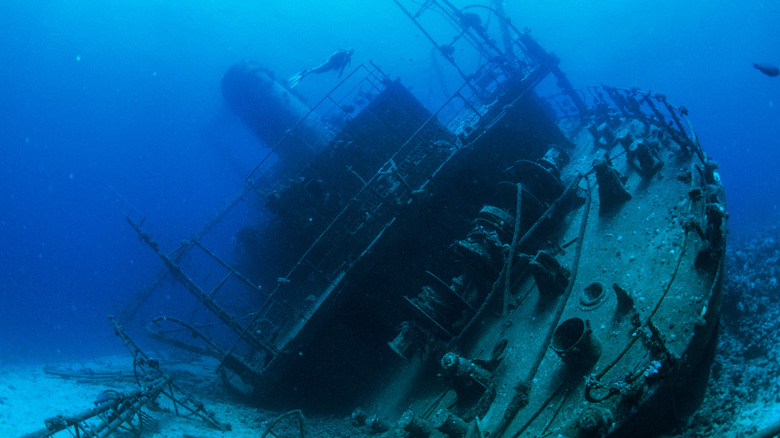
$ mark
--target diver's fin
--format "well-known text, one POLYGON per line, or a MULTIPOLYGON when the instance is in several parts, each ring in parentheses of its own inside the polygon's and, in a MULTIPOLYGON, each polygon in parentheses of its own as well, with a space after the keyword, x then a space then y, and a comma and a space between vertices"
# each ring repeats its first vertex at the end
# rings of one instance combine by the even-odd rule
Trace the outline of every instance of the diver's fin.
POLYGON ((306 69, 288 79, 288 85, 290 89, 294 89, 308 72, 310 70, 306 69))

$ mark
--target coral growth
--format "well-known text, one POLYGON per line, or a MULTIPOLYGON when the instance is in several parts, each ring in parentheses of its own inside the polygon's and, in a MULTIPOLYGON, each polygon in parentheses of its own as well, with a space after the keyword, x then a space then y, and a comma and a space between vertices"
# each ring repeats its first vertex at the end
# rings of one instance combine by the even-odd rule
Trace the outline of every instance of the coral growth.
POLYGON ((780 238, 776 224, 752 233, 749 238, 731 239, 727 253, 727 271, 721 315, 721 334, 706 399, 701 409, 692 418, 688 428, 681 436, 688 438, 704 436, 739 436, 760 430, 776 419, 780 404, 780 394, 777 389, 780 378, 780 311, 780 286, 777 281, 780 276, 780 238))

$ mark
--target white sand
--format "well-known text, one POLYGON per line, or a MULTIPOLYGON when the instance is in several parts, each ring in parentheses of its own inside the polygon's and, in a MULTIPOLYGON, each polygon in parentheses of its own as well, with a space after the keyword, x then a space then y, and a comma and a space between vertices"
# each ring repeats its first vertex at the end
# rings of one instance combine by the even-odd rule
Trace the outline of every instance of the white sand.
MULTIPOLYGON (((110 389, 129 393, 138 387, 129 379, 111 383, 79 382, 75 379, 58 377, 44 373, 44 364, 31 365, 3 365, 0 369, 0 437, 12 437, 21 436, 43 429, 45 419, 59 415, 73 415, 94 407, 93 401, 104 390, 110 389)), ((256 437, 262 432, 264 423, 276 417, 276 413, 270 413, 229 400, 221 390, 208 391, 219 385, 206 363, 187 363, 187 373, 192 373, 194 382, 180 382, 188 390, 200 387, 206 389, 201 394, 191 393, 205 405, 207 409, 215 412, 217 421, 231 424, 233 431, 227 432, 218 431, 195 418, 189 419, 162 412, 145 411, 158 421, 161 431, 156 434, 143 434, 160 438, 177 437, 256 437)), ((81 371, 84 367, 98 371, 121 371, 126 375, 132 375, 131 359, 127 357, 108 357, 95 361, 72 364, 56 364, 60 369, 65 368, 81 371)), ((53 436, 72 436, 66 430, 53 436)), ((117 432, 116 436, 129 435, 117 432)))

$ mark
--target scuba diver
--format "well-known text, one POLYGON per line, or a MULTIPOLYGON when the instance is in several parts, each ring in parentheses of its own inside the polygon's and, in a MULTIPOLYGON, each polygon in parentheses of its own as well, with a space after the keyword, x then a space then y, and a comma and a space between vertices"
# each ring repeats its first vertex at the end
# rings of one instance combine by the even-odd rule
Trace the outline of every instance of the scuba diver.
POLYGON ((324 62, 318 66, 310 69, 305 69, 292 77, 288 80, 289 86, 291 89, 296 87, 305 76, 311 73, 323 73, 329 71, 336 70, 340 71, 338 77, 341 77, 345 68, 351 64, 351 57, 354 51, 351 47, 345 50, 339 50, 335 52, 324 62))

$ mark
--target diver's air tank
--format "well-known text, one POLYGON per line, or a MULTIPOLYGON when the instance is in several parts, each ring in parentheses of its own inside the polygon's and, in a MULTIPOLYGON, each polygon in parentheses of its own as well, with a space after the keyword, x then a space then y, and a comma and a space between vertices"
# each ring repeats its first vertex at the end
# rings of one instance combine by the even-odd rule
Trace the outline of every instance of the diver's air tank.
POLYGON ((282 166, 287 173, 303 168, 332 137, 332 129, 315 114, 310 114, 310 108, 275 79, 272 71, 254 62, 241 61, 230 67, 223 77, 221 83, 223 98, 244 123, 251 128, 260 139, 278 155, 282 166))

